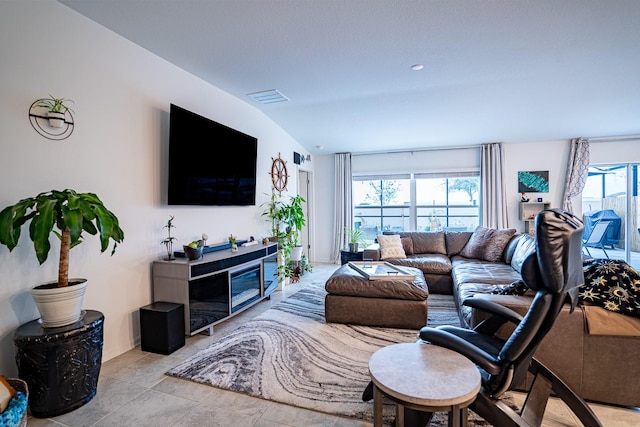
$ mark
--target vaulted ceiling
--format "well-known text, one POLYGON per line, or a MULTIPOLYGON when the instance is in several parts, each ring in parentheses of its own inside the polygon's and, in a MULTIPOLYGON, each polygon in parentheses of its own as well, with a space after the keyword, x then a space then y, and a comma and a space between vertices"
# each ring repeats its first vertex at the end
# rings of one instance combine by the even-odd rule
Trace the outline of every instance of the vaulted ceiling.
POLYGON ((140 46, 258 108, 313 153, 392 151, 434 147, 474 145, 486 142, 524 142, 562 140, 580 136, 595 137, 640 134, 640 0, 168 0, 58 0, 64 4, 140 46), (247 94, 275 89, 288 98, 287 102, 260 104, 247 94), (421 64, 423 69, 414 71, 411 66, 421 64))

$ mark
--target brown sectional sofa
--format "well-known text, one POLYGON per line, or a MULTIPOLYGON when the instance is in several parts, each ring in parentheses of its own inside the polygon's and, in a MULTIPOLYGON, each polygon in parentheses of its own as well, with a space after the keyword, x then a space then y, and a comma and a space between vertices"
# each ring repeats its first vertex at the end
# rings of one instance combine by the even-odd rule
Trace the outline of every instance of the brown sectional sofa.
MULTIPOLYGON (((513 236, 503 251, 501 260, 497 262, 466 258, 460 254, 473 232, 408 232, 400 233, 408 258, 386 259, 390 263, 418 268, 423 272, 430 293, 453 294, 462 326, 472 327, 484 318, 484 313, 475 311, 463 305, 466 298, 475 297, 490 299, 523 314, 527 311, 532 297, 512 295, 499 295, 492 292, 508 286, 519 279, 523 260, 535 250, 535 238, 526 234, 517 234, 513 236)), ((640 366, 637 361, 640 350, 640 336, 618 336, 614 317, 608 335, 593 335, 588 332, 585 309, 579 306, 570 314, 568 304, 562 311, 555 324, 537 351, 535 357, 555 372, 585 399, 600 402, 625 406, 640 406, 640 366)), ((380 260, 380 247, 375 243, 364 250, 364 259, 380 260)))

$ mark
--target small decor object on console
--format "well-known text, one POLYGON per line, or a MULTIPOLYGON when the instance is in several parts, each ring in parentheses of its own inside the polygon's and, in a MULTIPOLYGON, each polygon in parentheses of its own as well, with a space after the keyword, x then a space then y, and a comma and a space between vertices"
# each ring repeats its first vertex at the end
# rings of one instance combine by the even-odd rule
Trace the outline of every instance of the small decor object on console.
POLYGON ((163 228, 167 228, 168 232, 168 237, 164 239, 161 243, 165 245, 167 252, 167 257, 164 258, 164 260, 171 261, 175 259, 173 256, 173 241, 177 239, 171 235, 171 229, 176 227, 172 224, 175 216, 171 215, 167 223, 163 228))
POLYGON ((521 202, 529 202, 530 199, 529 198, 524 191, 523 193, 522 191, 521 196, 521 202))
POLYGON ((187 245, 183 245, 184 251, 189 260, 195 260, 200 259, 203 255, 204 244, 204 240, 195 240, 187 245))
POLYGON ((231 244, 231 251, 233 252, 237 252, 238 250, 237 243, 237 239, 231 234, 228 239, 230 244, 231 244))

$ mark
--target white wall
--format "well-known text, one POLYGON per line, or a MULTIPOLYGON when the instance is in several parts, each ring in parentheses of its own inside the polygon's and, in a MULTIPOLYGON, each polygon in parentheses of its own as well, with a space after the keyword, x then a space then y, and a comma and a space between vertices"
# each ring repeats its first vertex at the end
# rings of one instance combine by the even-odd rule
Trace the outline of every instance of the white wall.
MULTIPOLYGON (((88 278, 90 282, 84 304, 85 308, 100 310, 106 315, 103 359, 107 360, 133 347, 139 340, 138 308, 151 302, 151 262, 163 256, 165 247, 159 242, 167 235, 163 227, 170 215, 176 215, 174 232, 179 244, 193 240, 206 231, 210 242, 222 242, 231 232, 241 238, 267 236, 269 226, 260 216, 260 204, 267 200, 271 187, 269 175, 272 160, 280 151, 290 167, 289 190, 293 193, 297 187, 297 173, 291 157, 293 151, 307 154, 300 145, 256 108, 210 85, 118 36, 57 2, 8 0, 0 3, 0 121, 0 208, 43 191, 68 188, 96 193, 118 217, 126 238, 113 257, 99 252, 99 241, 91 236, 80 246, 71 251, 71 276, 88 278), (257 207, 179 207, 165 205, 169 107, 171 102, 258 138, 258 164, 257 207), (74 100, 75 131, 67 140, 59 141, 46 140, 31 127, 27 113, 32 102, 49 94, 74 100)), ((56 278, 58 241, 53 241, 49 261, 39 267, 25 228, 18 247, 11 254, 4 245, 0 249, 0 374, 15 375, 13 336, 15 327, 39 317, 28 288, 56 278)), ((203 166, 242 160, 225 158, 222 154, 217 158, 203 159, 203 166)), ((313 170, 313 163, 304 167, 313 170)))

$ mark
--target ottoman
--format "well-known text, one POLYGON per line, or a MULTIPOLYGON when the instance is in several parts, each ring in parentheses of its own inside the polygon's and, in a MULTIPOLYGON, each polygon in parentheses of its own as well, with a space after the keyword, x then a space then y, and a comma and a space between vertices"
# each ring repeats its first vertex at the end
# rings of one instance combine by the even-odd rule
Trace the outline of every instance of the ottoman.
POLYGON ((337 269, 327 281, 325 287, 327 294, 325 298, 325 317, 327 322, 353 324, 371 326, 396 328, 419 329, 427 324, 427 308, 428 288, 422 272, 416 268, 406 267, 402 268, 415 276, 415 280, 368 280, 347 264, 337 269))

